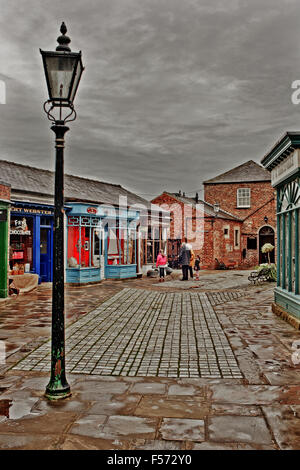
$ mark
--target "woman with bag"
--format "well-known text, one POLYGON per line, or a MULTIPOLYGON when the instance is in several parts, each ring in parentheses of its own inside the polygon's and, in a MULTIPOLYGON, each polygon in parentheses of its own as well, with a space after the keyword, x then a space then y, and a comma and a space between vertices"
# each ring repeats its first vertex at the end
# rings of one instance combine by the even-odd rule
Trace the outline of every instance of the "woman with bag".
POLYGON ((160 270, 159 276, 160 274, 160 278, 159 282, 163 282, 165 281, 164 276, 165 278, 165 269, 167 266, 167 258, 165 254, 164 255, 163 250, 160 250, 158 256, 157 255, 156 267, 159 267, 159 272, 160 270))

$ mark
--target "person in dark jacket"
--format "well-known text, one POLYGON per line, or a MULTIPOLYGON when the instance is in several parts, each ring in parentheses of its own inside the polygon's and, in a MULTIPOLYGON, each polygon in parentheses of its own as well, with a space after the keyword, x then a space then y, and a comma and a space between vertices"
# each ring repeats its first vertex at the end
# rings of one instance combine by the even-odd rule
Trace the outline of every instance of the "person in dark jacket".
POLYGON ((185 238, 180 250, 179 258, 179 262, 182 266, 182 272, 183 276, 182 281, 187 280, 188 280, 189 265, 190 263, 191 253, 189 247, 187 247, 187 241, 185 238))

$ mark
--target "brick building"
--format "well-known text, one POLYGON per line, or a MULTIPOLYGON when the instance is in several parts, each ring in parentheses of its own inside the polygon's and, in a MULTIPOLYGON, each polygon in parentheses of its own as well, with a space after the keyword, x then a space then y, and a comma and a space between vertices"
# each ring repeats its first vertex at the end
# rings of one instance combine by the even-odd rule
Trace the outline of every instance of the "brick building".
MULTIPOLYGON (((168 236, 168 260, 171 267, 177 267, 179 251, 182 239, 186 237, 191 244, 195 253, 200 255, 202 269, 214 269, 216 264, 215 257, 223 261, 226 244, 230 242, 231 233, 234 233, 234 227, 240 227, 241 221, 238 217, 222 209, 216 203, 215 205, 199 200, 198 195, 194 197, 187 197, 180 192, 176 193, 163 192, 160 196, 157 197, 151 202, 170 212, 171 219, 168 236), (224 227, 227 231, 224 237, 219 236, 224 227)), ((229 257, 228 262, 235 264, 234 260, 229 257)))
MULTIPOLYGON (((234 267, 243 268, 248 268, 267 261, 265 254, 261 253, 261 247, 267 242, 275 246, 276 231, 274 190, 271 185, 269 172, 258 164, 251 160, 225 173, 204 182, 204 201, 199 201, 197 193, 194 198, 188 197, 180 193, 163 193, 151 201, 166 210, 170 210, 172 220, 170 225, 169 242, 169 262, 173 263, 177 256, 180 240, 186 236, 191 243, 195 252, 200 254, 202 268, 214 268, 218 266, 216 259, 234 267)), ((271 252, 271 262, 275 260, 275 253, 271 252)))

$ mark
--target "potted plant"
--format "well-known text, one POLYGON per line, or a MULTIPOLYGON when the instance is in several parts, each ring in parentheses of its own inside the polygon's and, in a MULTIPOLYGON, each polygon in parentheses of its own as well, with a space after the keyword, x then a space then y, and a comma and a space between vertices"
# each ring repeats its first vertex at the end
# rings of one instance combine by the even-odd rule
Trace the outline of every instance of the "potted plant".
POLYGON ((271 265, 270 258, 270 251, 271 253, 274 249, 274 246, 270 243, 266 243, 262 246, 261 251, 263 253, 267 253, 268 260, 268 264, 271 265))

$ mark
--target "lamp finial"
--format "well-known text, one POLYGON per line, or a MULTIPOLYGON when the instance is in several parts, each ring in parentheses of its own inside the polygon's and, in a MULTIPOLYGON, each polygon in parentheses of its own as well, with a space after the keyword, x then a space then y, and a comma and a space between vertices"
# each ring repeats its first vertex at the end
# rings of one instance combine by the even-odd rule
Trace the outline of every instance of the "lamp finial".
POLYGON ((71 50, 69 46, 68 45, 71 41, 71 39, 67 36, 65 35, 67 31, 66 25, 63 21, 61 25, 60 32, 63 34, 57 38, 57 41, 59 45, 56 47, 56 51, 71 52, 71 50))

